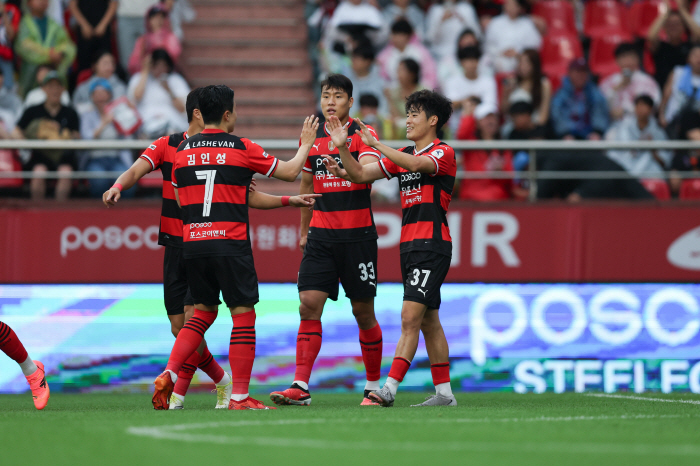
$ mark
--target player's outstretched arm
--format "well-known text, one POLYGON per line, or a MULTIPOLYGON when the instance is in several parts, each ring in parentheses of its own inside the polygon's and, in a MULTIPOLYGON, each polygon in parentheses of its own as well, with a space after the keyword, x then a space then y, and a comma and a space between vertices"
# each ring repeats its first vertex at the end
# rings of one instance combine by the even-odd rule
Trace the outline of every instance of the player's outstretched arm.
POLYGON ((353 158, 346 145, 346 141, 348 136, 347 130, 336 116, 331 116, 328 120, 327 127, 334 145, 338 148, 339 153, 344 169, 340 169, 336 161, 332 157, 324 156, 324 163, 331 174, 337 177, 347 179, 355 183, 368 183, 374 181, 383 177, 379 164, 375 162, 364 165, 353 158))
MULTIPOLYGON (((302 252, 303 252, 306 244, 312 216, 312 211, 304 209, 301 209, 300 236, 300 243, 299 245, 302 252)), ((309 194, 314 194, 313 179, 311 174, 303 171, 300 186, 300 195, 309 194)))
POLYGON ((387 146, 380 142, 359 119, 354 120, 359 124, 361 130, 356 130, 356 132, 362 139, 365 144, 378 150, 386 157, 397 165, 411 172, 434 174, 436 173, 436 164, 431 158, 423 155, 416 157, 413 155, 402 152, 387 146))
POLYGON ((291 182, 295 180, 301 172, 306 160, 315 140, 317 131, 319 126, 319 118, 312 116, 308 116, 305 120, 302 131, 300 141, 300 146, 297 153, 293 159, 284 162, 280 161, 278 166, 272 176, 278 179, 291 182))
POLYGON ((276 196, 257 191, 254 191, 249 194, 248 207, 264 210, 272 209, 289 206, 296 207, 306 207, 310 210, 312 210, 315 203, 315 198, 320 197, 322 194, 302 194, 294 196, 276 196))
POLYGON ((152 168, 150 164, 141 158, 138 158, 132 165, 132 166, 119 176, 115 183, 116 184, 103 194, 103 202, 108 208, 115 205, 121 196, 121 191, 129 189, 135 185, 138 180, 150 172, 152 168), (121 188, 120 188, 116 185, 121 185, 121 188))

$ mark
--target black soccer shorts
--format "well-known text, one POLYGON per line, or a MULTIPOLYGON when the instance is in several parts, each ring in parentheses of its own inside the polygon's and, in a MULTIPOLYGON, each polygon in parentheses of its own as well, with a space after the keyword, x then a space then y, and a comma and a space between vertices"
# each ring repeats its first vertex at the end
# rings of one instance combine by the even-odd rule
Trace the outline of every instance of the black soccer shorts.
POLYGON ((216 256, 184 259, 188 270, 187 277, 193 300, 195 304, 203 304, 207 306, 215 306, 221 304, 219 297, 221 291, 225 304, 230 308, 248 304, 252 305, 259 302, 258 280, 252 255, 244 256, 216 256))
POLYGON ((183 255, 183 249, 171 246, 165 246, 163 275, 164 293, 164 301, 166 309, 168 315, 178 315, 184 313, 184 306, 190 305, 194 304, 187 282, 187 275, 183 255))
POLYGON ((339 279, 342 283, 346 296, 350 299, 364 299, 376 296, 377 282, 377 241, 373 239, 364 241, 342 243, 308 240, 305 248, 298 275, 298 291, 316 290, 328 293, 330 299, 336 301, 339 293, 339 279))
POLYGON ((439 309, 441 302, 440 288, 445 280, 450 267, 451 257, 429 251, 414 251, 401 254, 400 258, 404 288, 404 301, 411 301, 425 304, 430 309, 439 309))

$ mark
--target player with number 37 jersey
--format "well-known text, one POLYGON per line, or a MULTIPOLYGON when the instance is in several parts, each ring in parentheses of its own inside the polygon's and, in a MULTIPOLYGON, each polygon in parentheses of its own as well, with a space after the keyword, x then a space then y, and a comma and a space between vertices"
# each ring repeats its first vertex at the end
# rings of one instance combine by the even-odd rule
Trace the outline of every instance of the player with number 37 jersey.
MULTIPOLYGON (((451 199, 456 173, 454 150, 437 138, 437 133, 448 120, 452 112, 452 103, 439 93, 423 90, 409 95, 406 104, 407 138, 415 142, 415 146, 396 150, 379 142, 371 131, 360 121, 362 140, 368 145, 380 151, 386 158, 364 166, 356 162, 344 147, 339 150, 343 168, 331 157, 325 157, 325 164, 334 175, 358 183, 367 183, 382 177, 399 179, 403 215, 400 248, 401 265, 404 288, 401 335, 387 380, 383 388, 370 392, 369 398, 384 406, 393 406, 398 387, 408 370, 417 349, 420 331, 424 334, 436 393, 418 406, 456 406, 456 400, 451 392, 449 370, 449 349, 439 318, 440 290, 449 270, 452 252, 451 237, 446 215, 451 199)), ((348 132, 336 118, 331 118, 328 125, 333 141, 345 140, 348 132)))

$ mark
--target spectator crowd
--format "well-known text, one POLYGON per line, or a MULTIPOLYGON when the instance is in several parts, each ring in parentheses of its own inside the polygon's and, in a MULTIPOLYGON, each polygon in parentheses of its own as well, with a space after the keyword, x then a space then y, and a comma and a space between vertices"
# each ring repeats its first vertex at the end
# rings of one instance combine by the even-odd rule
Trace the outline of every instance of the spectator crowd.
MULTIPOLYGON (((405 139, 404 97, 423 88, 438 89, 453 102, 454 113, 441 138, 475 140, 597 140, 622 141, 700 140, 700 2, 685 0, 309 0, 308 19, 315 70, 319 80, 331 73, 344 73, 355 83, 355 99, 360 102, 355 116, 369 120, 385 139, 405 139)), ((651 197, 650 191, 660 198, 682 195, 683 183, 677 173, 700 170, 696 151, 657 151, 613 150, 569 157, 568 170, 619 170, 638 180, 647 190, 628 189, 630 180, 609 184, 612 190, 589 189, 590 182, 569 183, 570 190, 558 194, 573 200, 583 197, 651 197), (643 175, 670 173, 670 181, 643 179, 643 175)), ((526 171, 529 161, 524 151, 466 150, 459 157, 459 169, 470 171, 526 171)), ((457 192, 460 198, 485 201, 521 198, 527 194, 527 182, 516 180, 461 180, 457 192)), ((555 167, 554 158, 567 154, 540 155, 537 167, 555 167)))

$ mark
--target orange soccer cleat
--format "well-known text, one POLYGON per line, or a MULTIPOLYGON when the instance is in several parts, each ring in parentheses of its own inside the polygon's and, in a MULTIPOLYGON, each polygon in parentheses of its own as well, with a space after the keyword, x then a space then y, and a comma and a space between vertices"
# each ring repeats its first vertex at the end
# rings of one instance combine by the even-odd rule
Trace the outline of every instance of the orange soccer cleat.
POLYGON ((155 388, 152 401, 155 410, 168 410, 169 408, 170 399, 174 389, 174 383, 171 377, 170 372, 166 370, 156 378, 154 382, 155 388))
POLYGON ((360 406, 380 406, 380 404, 373 400, 369 398, 369 396, 370 390, 364 390, 364 396, 360 406))
POLYGON ((273 410, 278 408, 265 406, 263 403, 250 397, 249 397, 241 401, 230 400, 228 410, 273 410))
POLYGON ((292 405, 307 406, 311 404, 311 397, 309 391, 302 388, 298 384, 294 384, 289 388, 282 391, 271 392, 270 397, 273 402, 278 405, 292 405))
POLYGON ((39 361, 34 361, 34 362, 38 369, 32 374, 26 377, 30 387, 36 409, 41 410, 45 408, 50 397, 50 392, 48 384, 46 381, 44 365, 39 361))

